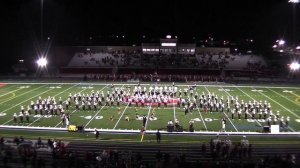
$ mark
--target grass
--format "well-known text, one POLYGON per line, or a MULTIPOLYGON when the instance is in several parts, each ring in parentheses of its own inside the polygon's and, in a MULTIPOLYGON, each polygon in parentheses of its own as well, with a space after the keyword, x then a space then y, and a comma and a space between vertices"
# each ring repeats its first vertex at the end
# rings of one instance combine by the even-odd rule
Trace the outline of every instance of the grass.
MULTIPOLYGON (((266 125, 266 122, 261 120, 246 120, 242 114, 242 120, 238 120, 236 114, 234 119, 231 119, 231 113, 219 112, 206 113, 198 107, 187 115, 184 115, 183 109, 174 105, 170 105, 166 107, 149 106, 141 107, 130 106, 125 102, 120 105, 120 110, 115 106, 98 107, 97 110, 76 111, 74 105, 64 112, 71 114, 70 124, 84 125, 87 128, 132 130, 136 130, 140 129, 143 121, 135 119, 136 112, 141 116, 149 116, 153 111, 157 120, 147 120, 146 127, 147 130, 158 130, 156 129, 166 130, 166 125, 168 121, 177 118, 183 127, 184 131, 188 131, 188 127, 190 119, 197 119, 194 124, 195 131, 215 131, 217 132, 221 130, 221 118, 227 117, 226 131, 231 132, 262 132, 262 126, 266 125), (130 117, 130 122, 124 120, 126 116, 130 117)), ((21 104, 26 108, 30 103, 31 99, 35 102, 39 97, 45 98, 55 96, 57 103, 60 96, 65 101, 70 93, 80 93, 90 94, 92 90, 97 91, 102 91, 105 93, 111 89, 110 83, 103 84, 79 83, 70 84, 54 83, 51 84, 45 83, 32 84, 28 83, 8 83, 2 82, 0 86, 0 125, 32 126, 63 127, 60 116, 41 117, 32 115, 29 123, 16 123, 12 120, 14 112, 19 114, 21 104)), ((204 92, 206 95, 208 92, 213 93, 219 97, 223 96, 225 101, 228 96, 238 97, 239 101, 244 100, 244 102, 253 101, 260 101, 264 102, 265 100, 271 104, 273 113, 280 110, 280 116, 290 117, 289 128, 281 129, 281 132, 300 132, 300 87, 278 87, 256 86, 203 85, 199 85, 194 92, 198 92, 199 96, 204 92)), ((73 133, 40 132, 24 131, 20 132, 5 130, 0 130, 0 135, 13 135, 17 133, 26 136, 57 136, 76 139, 93 139, 94 137, 73 133)), ((200 137, 180 135, 182 136, 165 136, 165 141, 190 141, 197 142, 200 137)), ((140 135, 117 135, 107 134, 102 138, 111 139, 125 139, 140 140, 140 135)), ((298 141, 298 137, 284 137, 279 140, 289 142, 298 141)), ((267 137, 263 140, 257 137, 253 137, 257 142, 276 141, 272 138, 267 137)), ((122 83, 114 86, 124 88, 131 87, 131 91, 135 87, 126 83, 122 83)), ((155 137, 152 135, 146 135, 143 141, 154 141, 155 137)), ((183 89, 189 87, 179 84, 178 89, 183 89)), ((205 136, 205 140, 211 139, 205 136)), ((149 87, 151 83, 144 86, 149 87)), ((188 98, 188 96, 183 97, 188 98)))

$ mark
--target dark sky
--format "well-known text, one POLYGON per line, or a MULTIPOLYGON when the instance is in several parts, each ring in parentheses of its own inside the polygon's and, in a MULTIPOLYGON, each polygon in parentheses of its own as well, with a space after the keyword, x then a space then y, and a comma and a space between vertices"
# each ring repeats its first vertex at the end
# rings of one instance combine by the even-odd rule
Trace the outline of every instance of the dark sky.
MULTIPOLYGON (((180 40, 193 42, 192 38, 201 39, 206 39, 210 36, 217 40, 223 40, 239 41, 248 38, 253 38, 258 46, 268 47, 272 42, 278 38, 283 37, 290 42, 295 41, 299 41, 300 20, 300 4, 294 6, 286 2, 289 0, 207 0, 189 1, 185 0, 179 1, 172 0, 148 1, 121 1, 111 0, 107 1, 99 0, 43 0, 43 39, 45 42, 48 35, 51 39, 52 47, 59 45, 86 45, 91 44, 98 45, 110 43, 112 37, 125 35, 125 39, 117 40, 132 43, 140 43, 142 35, 146 35, 147 39, 163 37, 167 34, 177 35, 180 40), (94 38, 89 41, 89 37, 94 38)), ((26 59, 34 57, 41 43, 41 0, 6 0, 1 3, 0 11, 1 31, 1 58, 7 58, 9 63, 2 64, 2 68, 9 65, 20 58, 26 59)))

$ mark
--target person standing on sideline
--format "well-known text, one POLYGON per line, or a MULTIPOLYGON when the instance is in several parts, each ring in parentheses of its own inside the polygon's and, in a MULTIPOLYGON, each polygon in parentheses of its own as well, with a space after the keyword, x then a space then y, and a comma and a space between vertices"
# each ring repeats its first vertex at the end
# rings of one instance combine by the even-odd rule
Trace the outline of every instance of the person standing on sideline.
POLYGON ((226 122, 226 118, 224 118, 226 117, 222 118, 221 124, 222 122, 222 127, 221 131, 225 132, 226 122))
POLYGON ((99 134, 99 132, 96 128, 95 131, 96 140, 99 139, 100 132, 99 134))
POLYGON ((159 132, 159 128, 156 133, 157 144, 158 143, 160 143, 161 139, 161 133, 159 132))
POLYGON ((144 114, 143 119, 143 125, 145 128, 146 120, 147 122, 147 118, 144 114))

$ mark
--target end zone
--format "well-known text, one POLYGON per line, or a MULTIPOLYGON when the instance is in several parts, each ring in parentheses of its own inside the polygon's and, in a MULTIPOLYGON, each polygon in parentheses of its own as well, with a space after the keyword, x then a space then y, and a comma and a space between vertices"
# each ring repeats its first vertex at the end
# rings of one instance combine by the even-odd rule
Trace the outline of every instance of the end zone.
POLYGON ((3 87, 7 85, 7 83, 0 83, 0 87, 3 87))

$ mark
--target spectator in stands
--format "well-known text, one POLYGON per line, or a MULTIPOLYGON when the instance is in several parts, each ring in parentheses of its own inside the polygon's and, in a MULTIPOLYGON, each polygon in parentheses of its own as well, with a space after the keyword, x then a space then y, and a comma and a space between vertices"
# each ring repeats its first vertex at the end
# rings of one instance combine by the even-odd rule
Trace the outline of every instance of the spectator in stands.
POLYGON ((157 154, 156 152, 156 157, 157 161, 160 161, 162 157, 162 154, 160 150, 158 150, 157 154))
POLYGON ((207 144, 203 143, 201 148, 203 149, 201 149, 204 156, 206 153, 206 145, 207 144))
POLYGON ((53 148, 53 143, 51 139, 48 139, 48 140, 47 144, 49 149, 51 150, 52 149, 53 151, 54 146, 53 148))
POLYGON ((248 151, 248 157, 251 158, 252 156, 252 144, 249 144, 248 151))
POLYGON ((15 137, 13 141, 16 145, 19 145, 20 141, 21 140, 17 137, 15 137))
POLYGON ((20 143, 24 142, 24 140, 23 136, 20 136, 20 140, 19 138, 20 142, 20 143))
POLYGON ((41 137, 39 137, 36 143, 36 147, 39 148, 42 146, 42 142, 41 137))
POLYGON ((4 137, 1 137, 0 140, 0 145, 3 145, 5 140, 4 141, 4 137))

